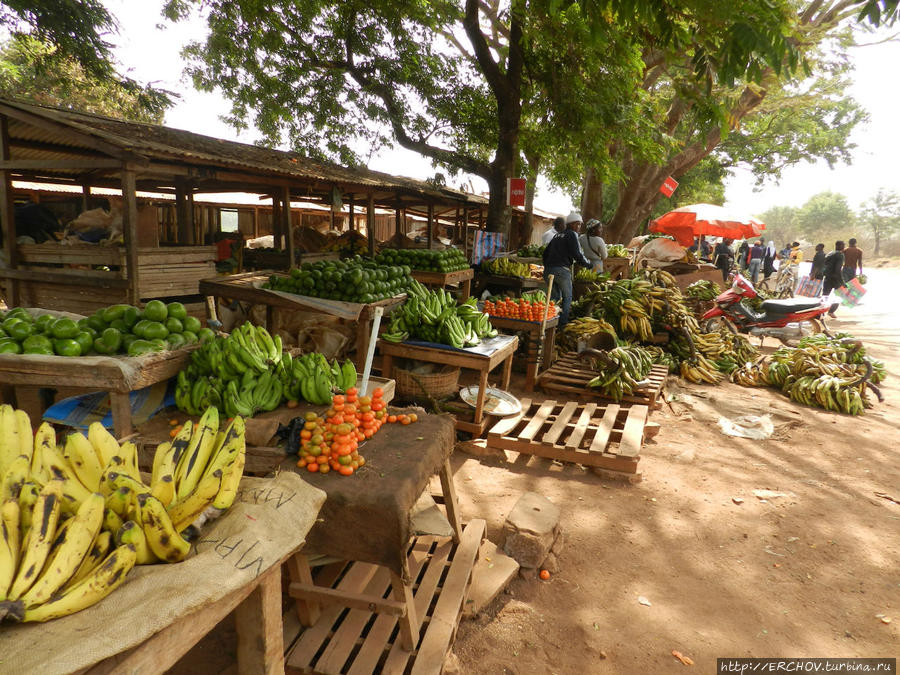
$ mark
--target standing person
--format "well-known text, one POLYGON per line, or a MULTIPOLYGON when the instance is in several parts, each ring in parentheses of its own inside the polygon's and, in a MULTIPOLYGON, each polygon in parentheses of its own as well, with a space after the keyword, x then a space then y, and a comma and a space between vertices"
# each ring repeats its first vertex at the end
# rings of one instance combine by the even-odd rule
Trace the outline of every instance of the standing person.
POLYGON ((546 246, 555 235, 561 232, 565 229, 565 217, 559 216, 554 219, 551 227, 542 236, 542 245, 546 246))
POLYGON ((725 238, 715 245, 714 256, 715 266, 721 270, 723 278, 723 282, 727 282, 734 257, 734 253, 731 247, 732 240, 725 238))
POLYGON ((745 238, 740 245, 737 253, 739 268, 742 274, 747 272, 749 261, 749 243, 745 238))
POLYGON ((777 256, 777 251, 773 240, 769 240, 766 247, 763 259, 763 275, 765 280, 774 273, 775 269, 774 263, 777 256))
POLYGON ((759 273, 761 268, 765 251, 762 240, 758 240, 750 249, 749 254, 749 271, 751 278, 751 283, 755 286, 758 280, 759 273))
POLYGON ((815 252, 811 263, 810 278, 816 280, 820 280, 824 278, 824 268, 826 256, 823 243, 818 243, 815 248, 815 252))
MULTIPOLYGON (((843 241, 839 240, 835 242, 835 249, 825 256, 824 266, 823 297, 829 296, 834 289, 843 285, 844 281, 842 275, 842 270, 844 266, 844 252, 845 245, 843 241)), ((830 307, 828 314, 832 318, 836 317, 834 313, 840 303, 835 302, 830 307)))
POLYGON ((803 260, 803 254, 800 248, 800 243, 796 241, 791 243, 790 253, 788 257, 790 264, 795 265, 799 265, 803 260))
POLYGON ((567 323, 572 300, 573 287, 571 266, 574 262, 588 268, 592 266, 584 256, 578 241, 577 228, 581 221, 580 216, 573 212, 566 218, 568 227, 555 235, 547 245, 543 253, 544 275, 546 279, 551 274, 555 277, 552 292, 552 299, 559 300, 561 308, 559 326, 560 328, 567 323))
POLYGON ((579 236, 579 242, 584 255, 592 265, 593 272, 603 273, 604 262, 608 255, 607 247, 604 239, 600 236, 602 226, 599 220, 595 219, 590 219, 586 225, 586 232, 579 236))
POLYGON ((843 280, 847 282, 856 277, 858 267, 858 273, 862 275, 862 251, 856 247, 856 238, 851 238, 848 242, 849 246, 844 249, 844 259, 842 271, 843 280))

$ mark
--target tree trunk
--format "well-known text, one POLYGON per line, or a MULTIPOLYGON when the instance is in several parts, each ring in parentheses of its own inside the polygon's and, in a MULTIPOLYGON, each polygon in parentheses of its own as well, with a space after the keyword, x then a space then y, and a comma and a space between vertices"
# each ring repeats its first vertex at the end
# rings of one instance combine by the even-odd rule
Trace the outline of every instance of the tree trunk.
POLYGON ((879 229, 874 229, 874 244, 873 257, 877 257, 879 255, 880 241, 880 233, 879 229))
POLYGON ((587 168, 584 178, 581 205, 581 213, 585 223, 592 218, 596 218, 602 221, 603 211, 603 185, 602 181, 598 179, 593 168, 587 168))

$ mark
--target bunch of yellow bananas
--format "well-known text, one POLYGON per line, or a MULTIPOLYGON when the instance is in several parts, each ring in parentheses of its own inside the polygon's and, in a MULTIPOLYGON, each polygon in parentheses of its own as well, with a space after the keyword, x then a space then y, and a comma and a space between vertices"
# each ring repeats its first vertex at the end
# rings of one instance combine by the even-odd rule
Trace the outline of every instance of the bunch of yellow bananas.
POLYGON ((706 383, 715 384, 720 381, 720 375, 716 368, 715 364, 709 361, 702 353, 698 353, 695 359, 687 359, 681 362, 680 367, 680 373, 683 378, 694 383, 706 383))
POLYGON ((149 485, 139 471, 136 444, 118 442, 100 423, 91 424, 87 436, 77 432, 67 436, 62 446, 58 446, 54 429, 44 422, 33 436, 30 418, 25 412, 4 404, 0 409, 0 617, 23 621, 44 621, 77 612, 99 601, 122 583, 134 564, 181 561, 187 556, 191 545, 181 534, 203 515, 217 515, 233 503, 245 460, 244 422, 239 416, 220 432, 217 409, 209 408, 196 426, 188 421, 172 442, 158 446, 149 485), (204 514, 211 505, 215 511, 204 514))
POLYGON ((744 365, 732 371, 730 375, 730 381, 734 383, 749 387, 762 386, 767 384, 764 369, 758 364, 745 363, 744 365))

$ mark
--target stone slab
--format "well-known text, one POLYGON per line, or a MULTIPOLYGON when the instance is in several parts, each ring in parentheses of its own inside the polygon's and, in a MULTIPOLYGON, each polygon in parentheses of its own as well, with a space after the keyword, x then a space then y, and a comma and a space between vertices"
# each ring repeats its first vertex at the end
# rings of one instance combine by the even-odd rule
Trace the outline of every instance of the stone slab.
POLYGON ((472 579, 467 598, 463 611, 463 618, 474 618, 498 596, 507 586, 516 574, 520 566, 515 560, 504 553, 492 542, 485 540, 481 546, 477 562, 472 573, 472 579))

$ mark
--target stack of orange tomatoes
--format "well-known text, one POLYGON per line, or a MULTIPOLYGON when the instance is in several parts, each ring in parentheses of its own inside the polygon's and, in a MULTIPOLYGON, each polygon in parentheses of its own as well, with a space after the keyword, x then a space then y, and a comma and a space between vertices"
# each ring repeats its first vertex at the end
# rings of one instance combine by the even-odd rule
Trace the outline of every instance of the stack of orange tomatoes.
POLYGON ((312 472, 327 473, 334 471, 346 476, 352 475, 357 469, 365 465, 365 459, 359 452, 359 444, 372 437, 385 422, 400 422, 407 424, 418 420, 416 415, 388 415, 383 397, 383 390, 379 387, 374 390, 371 396, 359 396, 356 388, 347 389, 346 395, 334 395, 330 408, 322 416, 312 412, 307 413, 304 428, 300 434, 301 439, 298 466, 312 472))
MULTIPOLYGON (((521 298, 506 298, 496 301, 486 300, 484 304, 484 312, 492 316, 530 321, 543 321, 546 303, 541 301, 534 301, 521 298)), ((548 318, 555 317, 559 311, 555 303, 552 299, 549 304, 548 318)))

